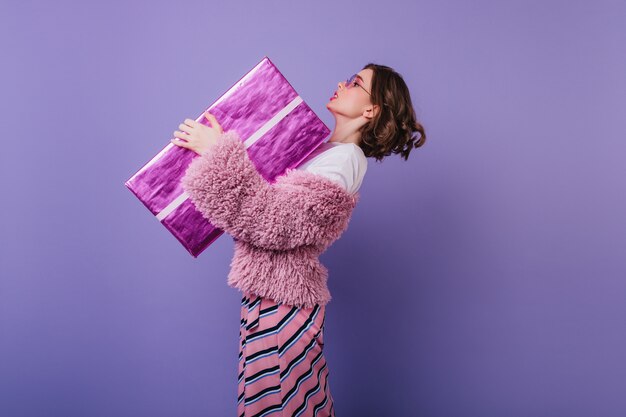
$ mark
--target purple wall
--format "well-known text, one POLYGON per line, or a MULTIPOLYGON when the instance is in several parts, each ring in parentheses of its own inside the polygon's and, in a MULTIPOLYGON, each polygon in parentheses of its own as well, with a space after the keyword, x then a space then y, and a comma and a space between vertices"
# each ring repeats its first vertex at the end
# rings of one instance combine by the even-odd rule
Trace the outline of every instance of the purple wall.
POLYGON ((0 415, 11 417, 88 417, 235 416, 240 294, 225 284, 234 242, 226 234, 195 261, 122 184, 168 142, 182 119, 195 116, 266 54, 278 65, 301 95, 332 129, 334 121, 324 106, 339 82, 371 61, 392 66, 405 76, 429 140, 405 162, 396 156, 379 165, 372 159, 349 230, 321 258, 329 269, 333 299, 327 308, 325 349, 338 416, 517 417, 626 416, 626 192, 626 117, 625 2, 372 2, 136 2, 4 1, 0 7, 3 150, 0 154, 3 215, 0 219, 0 415))

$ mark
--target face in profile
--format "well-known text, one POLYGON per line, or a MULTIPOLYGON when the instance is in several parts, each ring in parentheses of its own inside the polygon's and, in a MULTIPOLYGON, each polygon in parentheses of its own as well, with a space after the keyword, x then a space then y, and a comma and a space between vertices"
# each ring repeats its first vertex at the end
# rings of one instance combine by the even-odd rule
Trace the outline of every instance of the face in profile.
POLYGON ((371 91, 371 82, 373 74, 373 70, 368 68, 362 70, 357 73, 357 77, 353 79, 351 83, 347 85, 347 80, 339 82, 337 89, 326 105, 326 108, 337 118, 356 119, 360 117, 371 117, 371 111, 367 112, 372 106, 370 95, 371 91))

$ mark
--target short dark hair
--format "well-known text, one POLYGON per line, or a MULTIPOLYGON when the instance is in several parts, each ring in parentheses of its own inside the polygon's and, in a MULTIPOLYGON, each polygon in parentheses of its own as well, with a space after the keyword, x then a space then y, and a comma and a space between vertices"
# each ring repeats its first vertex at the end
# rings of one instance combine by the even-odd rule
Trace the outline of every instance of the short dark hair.
POLYGON ((379 112, 366 124, 360 128, 361 138, 359 145, 364 152, 366 157, 372 157, 379 161, 392 153, 399 154, 406 160, 413 148, 421 147, 426 141, 425 130, 421 123, 417 120, 408 88, 402 76, 390 67, 373 63, 367 63, 362 69, 373 69, 373 75, 371 83, 371 97, 372 103, 379 106, 379 112))

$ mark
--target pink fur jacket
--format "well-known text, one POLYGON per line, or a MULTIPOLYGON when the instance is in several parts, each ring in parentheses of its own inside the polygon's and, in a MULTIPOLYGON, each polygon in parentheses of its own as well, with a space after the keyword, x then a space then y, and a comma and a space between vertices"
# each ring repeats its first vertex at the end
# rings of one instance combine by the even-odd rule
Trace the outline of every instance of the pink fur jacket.
POLYGON ((318 258, 347 228, 353 210, 359 198, 359 193, 351 194, 339 184, 323 176, 302 170, 289 169, 272 184, 259 174, 236 130, 229 130, 221 135, 211 149, 193 160, 187 169, 181 184, 195 206, 212 224, 230 234, 235 242, 235 250, 230 266, 227 282, 229 286, 288 305, 309 308, 316 304, 325 305, 332 299, 327 286, 328 271, 318 258))

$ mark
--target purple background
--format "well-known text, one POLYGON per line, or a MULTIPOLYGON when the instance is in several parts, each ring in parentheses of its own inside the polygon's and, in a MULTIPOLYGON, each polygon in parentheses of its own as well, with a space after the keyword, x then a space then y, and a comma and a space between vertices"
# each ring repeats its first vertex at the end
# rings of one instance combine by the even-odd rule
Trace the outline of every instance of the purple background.
POLYGON ((321 258, 330 271, 331 302, 327 308, 325 346, 337 416, 508 416, 624 416, 626 379, 626 145, 626 7, 624 2, 462 2, 200 2, 42 2, 5 0, 0 7, 3 150, 0 154, 2 197, 0 272, 0 415, 12 417, 55 416, 235 416, 240 293, 225 284, 234 242, 226 234, 195 261, 122 184, 167 142, 181 121, 196 114, 267 54, 331 129, 334 119, 324 106, 339 82, 371 61, 392 66, 404 75, 429 141, 405 162, 395 155, 380 165, 370 160, 359 203, 347 232, 321 258))

